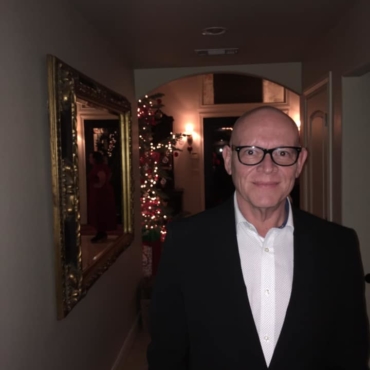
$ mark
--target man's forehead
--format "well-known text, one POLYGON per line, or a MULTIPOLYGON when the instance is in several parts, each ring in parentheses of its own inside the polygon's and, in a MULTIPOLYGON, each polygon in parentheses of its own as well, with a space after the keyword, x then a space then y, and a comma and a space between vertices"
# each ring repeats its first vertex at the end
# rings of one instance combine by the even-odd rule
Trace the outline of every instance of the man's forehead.
POLYGON ((236 131, 241 131, 246 130, 250 128, 257 128, 272 124, 275 125, 279 125, 279 128, 284 128, 291 129, 296 132, 296 126, 289 116, 282 112, 276 111, 258 111, 236 122, 234 129, 236 131))
POLYGON ((281 114, 274 112, 256 112, 255 114, 251 115, 244 119, 239 121, 235 124, 232 136, 232 140, 234 144, 246 139, 246 137, 250 140, 257 139, 261 137, 269 138, 269 137, 273 138, 278 134, 282 134, 284 131, 284 136, 289 136, 299 141, 299 133, 295 123, 291 121, 289 117, 285 117, 283 112, 281 114))

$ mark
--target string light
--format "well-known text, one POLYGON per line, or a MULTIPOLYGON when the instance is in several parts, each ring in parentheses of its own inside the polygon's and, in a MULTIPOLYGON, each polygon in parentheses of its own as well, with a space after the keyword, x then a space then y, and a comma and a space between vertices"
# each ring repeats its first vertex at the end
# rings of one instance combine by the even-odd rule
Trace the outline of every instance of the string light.
POLYGON ((141 184, 140 183, 141 195, 141 210, 143 230, 150 230, 158 232, 162 241, 166 233, 166 223, 169 219, 169 215, 166 214, 166 207, 167 201, 162 201, 160 194, 161 188, 166 183, 165 166, 168 166, 170 159, 169 157, 173 154, 174 146, 183 134, 176 135, 171 132, 171 137, 164 142, 154 144, 151 126, 157 124, 156 118, 158 118, 157 112, 159 107, 161 106, 161 102, 155 96, 149 97, 146 95, 144 99, 139 99, 138 104, 137 114, 139 121, 139 127, 140 131, 139 136, 140 162, 141 184))

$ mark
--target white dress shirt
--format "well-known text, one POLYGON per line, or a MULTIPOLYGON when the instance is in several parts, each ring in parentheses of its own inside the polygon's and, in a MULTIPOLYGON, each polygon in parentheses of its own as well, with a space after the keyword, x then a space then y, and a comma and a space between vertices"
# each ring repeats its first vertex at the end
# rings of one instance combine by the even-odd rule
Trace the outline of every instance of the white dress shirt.
POLYGON ((293 277, 293 222, 291 206, 289 200, 287 200, 288 217, 284 227, 270 229, 264 238, 259 235, 254 226, 245 219, 241 213, 237 204, 236 196, 234 196, 238 246, 243 276, 254 320, 260 340, 267 366, 270 366, 271 359, 282 328, 291 294, 293 277))

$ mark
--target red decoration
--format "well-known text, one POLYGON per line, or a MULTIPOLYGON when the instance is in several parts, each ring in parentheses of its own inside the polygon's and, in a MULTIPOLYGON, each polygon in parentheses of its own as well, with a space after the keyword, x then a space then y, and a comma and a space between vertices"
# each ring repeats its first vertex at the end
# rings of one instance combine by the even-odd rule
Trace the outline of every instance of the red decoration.
POLYGON ((178 157, 178 153, 173 153, 173 149, 182 136, 181 134, 176 135, 167 139, 167 141, 158 145, 154 142, 153 135, 154 126, 161 123, 164 116, 160 109, 163 105, 158 95, 153 97, 146 97, 138 102, 138 112, 140 155, 140 177, 142 234, 143 242, 146 246, 150 247, 152 251, 152 275, 156 275, 156 273, 164 239, 166 234, 165 230, 165 226, 169 220, 170 210, 166 209, 169 201, 164 201, 160 195, 166 192, 164 188, 167 182, 164 177, 169 169, 171 169, 169 158, 172 154, 178 157))
POLYGON ((217 157, 216 153, 213 152, 212 154, 212 158, 213 166, 217 166, 221 164, 221 162, 217 157))
POLYGON ((152 276, 156 276, 160 259, 162 250, 162 244, 161 240, 156 240, 158 241, 146 241, 145 244, 150 247, 151 247, 152 251, 152 276))
POLYGON ((176 157, 178 157, 179 154, 177 154, 179 153, 175 151, 174 153, 173 151, 173 155, 176 157))
POLYGON ((152 157, 154 161, 159 162, 160 158, 160 153, 158 152, 153 151, 151 154, 152 157))

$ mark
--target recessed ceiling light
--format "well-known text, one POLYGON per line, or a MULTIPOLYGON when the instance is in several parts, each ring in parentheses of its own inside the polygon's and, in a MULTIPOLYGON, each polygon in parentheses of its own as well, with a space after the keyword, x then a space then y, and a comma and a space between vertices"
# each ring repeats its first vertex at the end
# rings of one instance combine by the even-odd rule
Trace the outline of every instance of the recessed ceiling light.
POLYGON ((223 34, 226 32, 226 28, 224 27, 207 27, 202 31, 202 35, 207 36, 218 36, 223 34))
POLYGON ((238 53, 239 49, 237 48, 225 48, 221 49, 195 49, 195 53, 199 56, 207 56, 226 55, 233 55, 238 53))

